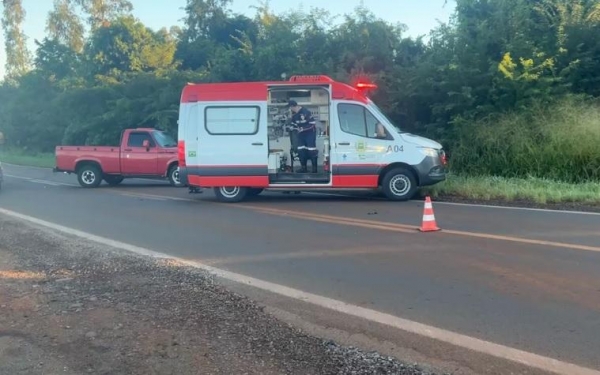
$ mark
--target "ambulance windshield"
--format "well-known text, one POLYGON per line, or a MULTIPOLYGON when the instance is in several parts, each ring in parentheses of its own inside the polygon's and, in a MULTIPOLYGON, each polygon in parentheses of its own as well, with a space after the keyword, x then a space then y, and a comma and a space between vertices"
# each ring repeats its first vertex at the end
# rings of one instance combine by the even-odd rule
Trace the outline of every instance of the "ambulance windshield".
POLYGON ((388 124, 392 125, 399 133, 404 133, 399 126, 392 122, 383 112, 373 101, 369 99, 368 102, 370 107, 380 116, 386 120, 388 124))

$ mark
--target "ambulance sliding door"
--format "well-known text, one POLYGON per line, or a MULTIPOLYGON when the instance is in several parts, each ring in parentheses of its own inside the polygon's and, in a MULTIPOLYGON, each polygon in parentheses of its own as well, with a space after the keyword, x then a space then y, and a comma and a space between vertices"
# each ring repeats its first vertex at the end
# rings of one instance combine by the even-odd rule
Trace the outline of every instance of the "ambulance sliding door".
POLYGON ((215 177, 227 177, 228 186, 263 185, 268 185, 268 146, 266 105, 257 103, 231 102, 206 105, 202 111, 202 129, 204 136, 200 138, 199 151, 200 165, 204 167, 201 175, 215 177))

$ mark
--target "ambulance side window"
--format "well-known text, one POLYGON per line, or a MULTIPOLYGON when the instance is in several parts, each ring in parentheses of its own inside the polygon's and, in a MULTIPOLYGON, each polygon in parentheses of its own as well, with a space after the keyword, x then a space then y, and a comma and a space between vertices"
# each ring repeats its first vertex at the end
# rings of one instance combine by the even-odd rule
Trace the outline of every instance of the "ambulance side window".
POLYGON ((338 114, 341 130, 347 133, 367 138, 389 139, 393 139, 388 136, 389 132, 385 131, 385 129, 368 109, 360 105, 354 104, 338 104, 338 114))
POLYGON ((257 106, 209 106, 205 108, 205 128, 210 135, 253 135, 257 133, 260 114, 260 108, 257 106))

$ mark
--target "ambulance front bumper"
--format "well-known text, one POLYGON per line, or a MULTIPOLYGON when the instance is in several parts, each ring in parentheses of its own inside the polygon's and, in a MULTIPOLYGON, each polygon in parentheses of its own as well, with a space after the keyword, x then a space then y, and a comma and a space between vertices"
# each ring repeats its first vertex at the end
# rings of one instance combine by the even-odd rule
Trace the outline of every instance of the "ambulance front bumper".
POLYGON ((434 185, 438 183, 446 180, 447 172, 446 167, 442 161, 441 157, 439 156, 426 156, 421 163, 415 166, 418 174, 419 184, 421 187, 434 185))

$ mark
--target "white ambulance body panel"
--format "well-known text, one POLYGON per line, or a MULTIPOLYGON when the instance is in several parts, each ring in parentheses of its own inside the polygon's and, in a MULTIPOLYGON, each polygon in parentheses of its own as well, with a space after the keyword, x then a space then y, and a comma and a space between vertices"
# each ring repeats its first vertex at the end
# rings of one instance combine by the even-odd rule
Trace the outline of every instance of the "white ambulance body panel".
POLYGON ((186 163, 188 167, 199 168, 206 174, 212 168, 237 166, 241 168, 262 166, 266 167, 268 160, 268 148, 266 122, 266 102, 248 101, 250 102, 235 101, 233 102, 210 102, 186 104, 183 117, 188 125, 184 125, 183 131, 186 144, 186 163))
MULTIPOLYGON (((445 179, 445 156, 442 146, 438 142, 400 131, 369 98, 364 97, 340 99, 335 97, 330 89, 311 92, 310 98, 298 96, 297 103, 303 98, 317 121, 317 147, 322 170, 312 174, 304 172, 298 174, 284 168, 291 164, 291 143, 289 134, 280 127, 285 121, 285 104, 272 98, 265 87, 265 100, 246 100, 235 92, 231 94, 238 99, 193 101, 188 99, 180 105, 179 128, 181 171, 184 183, 197 187, 213 187, 221 200, 233 202, 242 200, 247 194, 257 194, 265 188, 330 188, 335 189, 358 188, 382 188, 389 199, 400 200, 410 199, 416 188, 435 184, 445 179)), ((248 95, 260 96, 259 90, 248 95)))
POLYGON ((416 166, 434 151, 429 149, 441 149, 441 144, 422 137, 400 132, 379 110, 374 104, 365 105, 355 101, 333 101, 331 112, 332 123, 331 130, 331 142, 335 145, 332 149, 332 165, 349 165, 384 166, 398 162, 416 166), (388 139, 380 139, 375 136, 377 123, 382 124, 388 135, 388 139))

